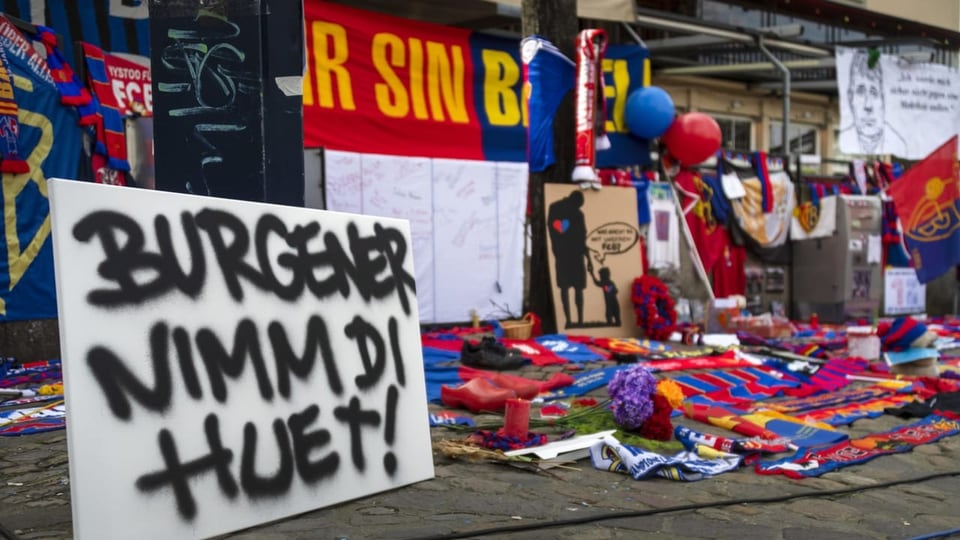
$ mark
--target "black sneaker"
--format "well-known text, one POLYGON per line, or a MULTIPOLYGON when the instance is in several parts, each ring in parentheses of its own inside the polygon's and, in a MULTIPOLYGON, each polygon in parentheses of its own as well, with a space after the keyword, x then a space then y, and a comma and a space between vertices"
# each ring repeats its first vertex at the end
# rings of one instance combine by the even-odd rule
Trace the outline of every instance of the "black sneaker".
POLYGON ((491 337, 485 337, 477 344, 465 339, 461 351, 461 363, 471 367, 501 370, 507 370, 519 368, 524 363, 524 359, 518 351, 506 347, 491 337))

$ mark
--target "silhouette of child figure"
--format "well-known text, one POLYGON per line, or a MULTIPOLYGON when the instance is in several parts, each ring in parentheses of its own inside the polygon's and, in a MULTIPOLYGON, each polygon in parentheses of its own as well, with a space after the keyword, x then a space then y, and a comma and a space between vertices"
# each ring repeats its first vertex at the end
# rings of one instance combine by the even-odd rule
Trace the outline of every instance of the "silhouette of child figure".
POLYGON ((620 307, 618 296, 618 290, 611 278, 610 269, 602 266, 599 270, 599 279, 593 278, 595 284, 602 288, 604 297, 605 307, 605 315, 607 324, 613 326, 621 326, 620 307))

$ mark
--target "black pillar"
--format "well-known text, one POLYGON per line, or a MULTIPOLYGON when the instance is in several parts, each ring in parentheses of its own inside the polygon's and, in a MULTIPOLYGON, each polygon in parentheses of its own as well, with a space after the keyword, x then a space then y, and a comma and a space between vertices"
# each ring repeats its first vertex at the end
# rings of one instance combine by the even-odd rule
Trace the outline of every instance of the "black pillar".
MULTIPOLYGON (((537 314, 541 318, 544 333, 553 333, 557 331, 551 286, 545 216, 544 184, 552 182, 570 183, 574 163, 574 117, 573 92, 569 92, 558 108, 554 120, 554 146, 556 162, 544 172, 530 172, 528 189, 531 205, 531 255, 529 272, 530 280, 528 296, 528 310, 537 314)), ((575 59, 575 41, 579 28, 575 0, 522 0, 522 36, 539 35, 554 43, 569 59, 575 59)))
POLYGON ((301 0, 150 0, 151 57, 154 103, 154 144, 157 189, 237 199, 304 206, 302 95, 298 78, 302 73, 303 51, 303 17, 301 0))

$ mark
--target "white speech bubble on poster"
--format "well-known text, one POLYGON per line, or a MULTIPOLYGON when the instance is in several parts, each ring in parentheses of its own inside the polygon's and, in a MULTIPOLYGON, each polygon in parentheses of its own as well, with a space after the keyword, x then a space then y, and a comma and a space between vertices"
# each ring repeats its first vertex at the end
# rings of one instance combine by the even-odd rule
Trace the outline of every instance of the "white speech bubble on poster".
POLYGON ((210 537, 432 478, 433 469, 409 227, 406 221, 53 179, 49 186, 68 425, 68 447, 75 537, 82 539, 210 537))

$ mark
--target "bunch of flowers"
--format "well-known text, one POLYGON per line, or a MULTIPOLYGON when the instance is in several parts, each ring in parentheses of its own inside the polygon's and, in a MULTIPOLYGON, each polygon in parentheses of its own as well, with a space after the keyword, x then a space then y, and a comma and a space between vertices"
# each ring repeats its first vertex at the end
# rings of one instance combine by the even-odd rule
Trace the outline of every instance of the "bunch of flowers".
POLYGON ((657 381, 650 371, 644 365, 638 364, 628 369, 617 372, 608 385, 608 393, 612 401, 612 408, 615 421, 624 428, 628 430, 638 430, 653 413, 654 409, 653 396, 656 389, 657 381))
POLYGON ((646 337, 659 341, 666 341, 677 328, 677 317, 674 300, 670 295, 667 286, 660 280, 654 276, 648 274, 634 280, 631 297, 638 326, 642 328, 646 337))
POLYGON ((672 409, 676 409, 682 406, 684 396, 681 387, 674 381, 670 379, 663 379, 657 382, 657 386, 656 393, 663 396, 667 399, 669 405, 672 409))
POLYGON ((683 395, 679 387, 675 382, 667 380, 657 381, 648 368, 641 364, 637 364, 626 370, 618 372, 607 386, 611 400, 614 419, 624 430, 638 432, 642 437, 662 441, 669 441, 673 434, 671 415, 674 408, 682 405, 683 395))

